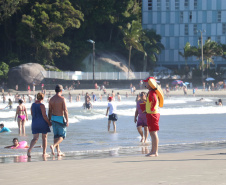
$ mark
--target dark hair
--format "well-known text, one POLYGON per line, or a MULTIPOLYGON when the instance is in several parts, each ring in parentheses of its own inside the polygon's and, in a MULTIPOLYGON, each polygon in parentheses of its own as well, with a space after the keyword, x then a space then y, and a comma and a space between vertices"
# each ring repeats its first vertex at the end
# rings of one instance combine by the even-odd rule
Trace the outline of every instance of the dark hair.
POLYGON ((4 124, 0 124, 0 126, 3 126, 4 128, 4 124))
POLYGON ((18 141, 19 141, 18 138, 13 138, 13 142, 17 140, 18 141))
POLYGON ((59 84, 57 86, 56 84, 55 91, 56 93, 61 92, 63 90, 63 86, 59 84))
POLYGON ((21 104, 23 103, 23 100, 21 99, 19 99, 18 103, 21 104))
POLYGON ((38 93, 37 96, 38 101, 39 100, 43 100, 44 98, 44 94, 42 93, 38 93))
POLYGON ((141 96, 145 95, 145 92, 141 92, 140 95, 141 96))

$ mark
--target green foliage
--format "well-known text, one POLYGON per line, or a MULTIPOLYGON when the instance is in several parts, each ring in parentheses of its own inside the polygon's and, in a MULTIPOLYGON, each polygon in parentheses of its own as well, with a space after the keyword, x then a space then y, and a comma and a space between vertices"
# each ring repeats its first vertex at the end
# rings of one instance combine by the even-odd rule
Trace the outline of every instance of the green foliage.
POLYGON ((4 62, 0 62, 0 78, 5 79, 7 78, 8 70, 9 72, 9 65, 8 65, 4 62))
POLYGON ((18 9, 20 9, 23 4, 27 3, 27 0, 0 0, 0 23, 11 17, 18 9))

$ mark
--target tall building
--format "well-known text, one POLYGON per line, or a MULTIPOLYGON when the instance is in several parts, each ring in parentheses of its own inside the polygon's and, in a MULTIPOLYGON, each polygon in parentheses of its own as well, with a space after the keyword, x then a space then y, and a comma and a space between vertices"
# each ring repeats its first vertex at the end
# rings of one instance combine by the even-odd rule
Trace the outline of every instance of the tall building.
MULTIPOLYGON (((183 48, 188 41, 192 46, 197 46, 201 39, 201 31, 203 36, 203 45, 209 37, 213 41, 225 44, 226 42, 226 0, 143 0, 142 7, 142 25, 144 29, 153 29, 162 36, 162 43, 165 47, 165 49, 160 56, 157 65, 171 68, 178 67, 185 65, 185 59, 179 55, 179 51, 183 53, 183 48)), ((216 67, 226 66, 226 60, 221 57, 214 57, 213 59, 216 67)), ((190 57, 187 62, 188 65, 193 66, 199 66, 199 62, 196 57, 190 57)))

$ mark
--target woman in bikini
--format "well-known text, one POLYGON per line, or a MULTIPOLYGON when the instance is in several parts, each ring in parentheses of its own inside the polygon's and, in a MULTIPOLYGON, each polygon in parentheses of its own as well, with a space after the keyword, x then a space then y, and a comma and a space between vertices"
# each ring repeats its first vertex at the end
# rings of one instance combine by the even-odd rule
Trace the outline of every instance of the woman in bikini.
POLYGON ((17 117, 19 131, 20 136, 22 132, 23 135, 25 135, 25 125, 26 119, 28 122, 28 117, 26 108, 23 104, 23 100, 20 99, 18 102, 19 103, 19 107, 18 105, 17 108, 15 118, 15 122, 17 117))

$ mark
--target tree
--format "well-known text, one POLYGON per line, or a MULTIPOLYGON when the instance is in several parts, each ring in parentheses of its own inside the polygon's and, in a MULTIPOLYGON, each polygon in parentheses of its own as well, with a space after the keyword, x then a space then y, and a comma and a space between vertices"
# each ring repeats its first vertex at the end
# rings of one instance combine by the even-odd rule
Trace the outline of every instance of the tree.
POLYGON ((132 48, 134 48, 139 51, 144 52, 143 45, 142 47, 141 40, 143 33, 141 24, 137 21, 133 20, 135 21, 132 21, 132 24, 128 23, 126 28, 121 27, 121 26, 119 27, 122 31, 124 38, 123 36, 123 41, 126 47, 129 51, 128 69, 128 78, 129 76, 130 66, 131 58, 131 54, 132 48))
MULTIPOLYGON (((214 64, 213 56, 222 56, 223 54, 223 50, 221 46, 217 42, 213 41, 210 40, 212 39, 208 39, 205 42, 204 46, 203 44, 203 57, 207 62, 208 63, 204 66, 203 67, 207 69, 208 71, 209 65, 210 63, 214 64)), ((192 56, 196 56, 199 61, 201 58, 201 47, 199 44, 198 47, 192 46, 190 46, 190 43, 186 43, 185 49, 184 50, 184 54, 181 53, 183 56, 187 58, 192 56)), ((202 65, 202 61, 200 65, 202 66, 202 65)))
POLYGON ((158 60, 158 56, 164 48, 163 44, 161 42, 161 37, 158 33, 157 35, 155 30, 144 30, 144 36, 147 37, 143 39, 144 43, 143 45, 144 47, 144 62, 143 71, 145 72, 147 69, 147 64, 148 58, 151 61, 156 62, 158 60))
POLYGON ((27 3, 27 0, 0 0, 0 24, 4 21, 10 17, 19 9, 20 9, 23 4, 27 3))
POLYGON ((23 41, 19 44, 29 43, 33 49, 35 59, 41 63, 48 64, 54 64, 54 58, 60 57, 69 53, 70 49, 67 45, 61 42, 57 41, 64 34, 66 29, 71 28, 79 28, 81 24, 80 21, 83 21, 83 14, 79 10, 75 10, 71 4, 69 0, 63 0, 65 1, 57 0, 50 1, 44 0, 46 1, 40 1, 35 3, 31 8, 31 13, 28 15, 24 14, 22 18, 22 22, 21 29, 25 31, 21 32, 18 31, 18 37, 23 41), (24 35, 23 32, 27 32, 29 34, 24 35))
POLYGON ((0 78, 7 78, 8 70, 9 72, 9 67, 5 62, 1 62, 0 65, 0 78))

